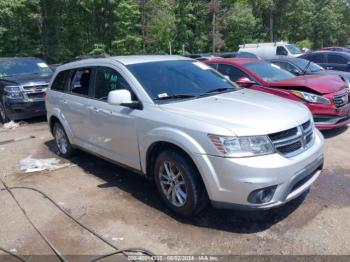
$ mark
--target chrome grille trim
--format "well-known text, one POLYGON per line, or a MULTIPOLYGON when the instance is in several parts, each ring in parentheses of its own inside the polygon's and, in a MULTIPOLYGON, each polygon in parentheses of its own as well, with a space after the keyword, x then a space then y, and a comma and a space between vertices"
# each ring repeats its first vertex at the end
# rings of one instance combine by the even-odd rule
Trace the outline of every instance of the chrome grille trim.
MULTIPOLYGON (((269 137, 274 146, 276 151, 282 155, 288 158, 295 156, 307 150, 313 145, 314 141, 314 131, 313 126, 314 128, 313 122, 310 120, 297 127, 297 133, 294 135, 282 138, 283 139, 273 139, 276 137, 276 133, 269 135, 269 137)), ((291 129, 277 133, 280 134, 284 132, 287 134, 293 129, 291 129)))
POLYGON ((349 102, 349 100, 348 93, 343 93, 345 94, 338 95, 333 97, 334 102, 337 108, 343 107, 344 106, 348 104, 349 102))
POLYGON ((35 83, 31 84, 26 84, 22 86, 21 87, 25 100, 30 101, 44 101, 44 95, 47 90, 48 86, 48 84, 38 83, 35 83), (41 97, 40 95, 41 93, 41 97))

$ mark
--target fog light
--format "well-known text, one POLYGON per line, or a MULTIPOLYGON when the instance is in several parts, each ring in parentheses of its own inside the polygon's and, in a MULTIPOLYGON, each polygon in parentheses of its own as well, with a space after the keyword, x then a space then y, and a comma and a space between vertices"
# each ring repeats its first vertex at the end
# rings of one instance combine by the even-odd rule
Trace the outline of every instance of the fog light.
POLYGON ((270 202, 273 197, 276 190, 277 186, 273 186, 269 187, 255 190, 253 192, 252 191, 248 197, 248 202, 255 204, 260 204, 270 202))

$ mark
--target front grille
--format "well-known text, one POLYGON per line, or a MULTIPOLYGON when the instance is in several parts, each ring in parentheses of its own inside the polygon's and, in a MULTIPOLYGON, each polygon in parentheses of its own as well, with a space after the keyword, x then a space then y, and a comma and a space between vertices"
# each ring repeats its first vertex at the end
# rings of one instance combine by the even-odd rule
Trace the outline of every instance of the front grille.
POLYGON ((39 93, 31 93, 27 94, 28 98, 31 99, 43 99, 45 97, 45 93, 43 92, 39 93))
POLYGON ((287 130, 272 134, 269 135, 269 136, 272 141, 288 138, 288 137, 296 135, 298 131, 298 130, 296 127, 288 130, 287 130))
POLYGON ((345 106, 349 102, 349 98, 347 93, 344 93, 344 94, 336 96, 335 95, 333 99, 336 106, 338 108, 345 106))
POLYGON ((314 140, 313 126, 311 120, 309 120, 300 126, 280 132, 268 135, 273 144, 277 152, 287 157, 292 157, 301 153, 308 149, 311 145, 314 140))
POLYGON ((298 150, 302 147, 302 143, 299 141, 295 142, 295 143, 284 146, 279 147, 278 150, 279 152, 283 154, 287 154, 291 152, 297 151, 298 150))
POLYGON ((302 186, 306 183, 312 178, 314 174, 311 174, 307 176, 300 180, 292 187, 291 192, 295 191, 296 190, 302 186))
POLYGON ((311 123, 311 121, 307 121, 306 123, 302 124, 303 129, 306 130, 310 127, 311 123))
POLYGON ((39 90, 48 88, 48 85, 46 84, 44 85, 39 85, 27 86, 23 86, 23 89, 26 90, 39 90))

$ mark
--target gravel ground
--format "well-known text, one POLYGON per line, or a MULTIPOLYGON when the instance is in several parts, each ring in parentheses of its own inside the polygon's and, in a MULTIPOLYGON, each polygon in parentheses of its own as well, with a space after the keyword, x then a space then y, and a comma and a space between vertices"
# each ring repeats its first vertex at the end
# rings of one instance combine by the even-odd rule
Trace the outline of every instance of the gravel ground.
MULTIPOLYGON (((190 219, 184 219, 174 216, 163 206, 153 184, 142 177, 91 155, 81 152, 69 160, 59 158, 55 153, 56 149, 46 123, 41 119, 37 119, 14 130, 0 129, 0 176, 10 186, 27 186, 36 188, 46 193, 67 211, 81 222, 87 225, 120 248, 141 247, 148 249, 157 254, 170 255, 230 254, 239 255, 278 255, 282 254, 295 255, 313 255, 317 254, 338 255, 350 255, 350 129, 345 128, 335 131, 324 133, 326 140, 326 156, 325 171, 307 194, 283 207, 266 212, 249 212, 208 209, 200 216, 190 219), (29 156, 36 158, 58 158, 69 166, 53 171, 45 171, 26 174, 20 169, 19 161, 29 156), (16 142, 6 141, 15 138, 24 138, 16 142)), ((37 193, 23 190, 14 190, 15 195, 34 223, 63 255, 101 255, 114 250, 69 219, 48 201, 37 193)), ((1 210, 0 215, 0 246, 21 255, 53 255, 52 251, 27 221, 7 191, 0 191, 1 210)))

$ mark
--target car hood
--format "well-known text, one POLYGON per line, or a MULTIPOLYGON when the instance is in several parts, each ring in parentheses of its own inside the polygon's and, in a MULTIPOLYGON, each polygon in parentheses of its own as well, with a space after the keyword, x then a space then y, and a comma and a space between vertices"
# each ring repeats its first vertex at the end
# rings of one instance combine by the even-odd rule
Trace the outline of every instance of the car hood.
POLYGON ((281 81, 271 82, 270 81, 269 86, 274 87, 305 87, 317 93, 322 94, 327 94, 336 92, 340 91, 346 87, 344 82, 339 76, 333 75, 307 75, 295 77, 291 79, 281 81))
POLYGON ((6 77, 4 77, 1 79, 0 80, 8 82, 12 84, 17 84, 22 85, 34 83, 39 83, 48 84, 52 76, 51 74, 40 75, 34 74, 25 74, 23 75, 18 75, 6 77))
POLYGON ((160 105, 161 109, 196 120, 204 122, 217 126, 231 130, 234 134, 239 136, 260 135, 270 134, 292 128, 308 121, 311 117, 311 113, 303 104, 265 93, 246 89, 242 89, 235 92, 230 92, 208 97, 174 103, 160 105))
POLYGON ((313 74, 324 75, 336 75, 341 76, 348 79, 349 81, 350 79, 350 74, 349 72, 333 70, 324 70, 316 72, 313 74))

